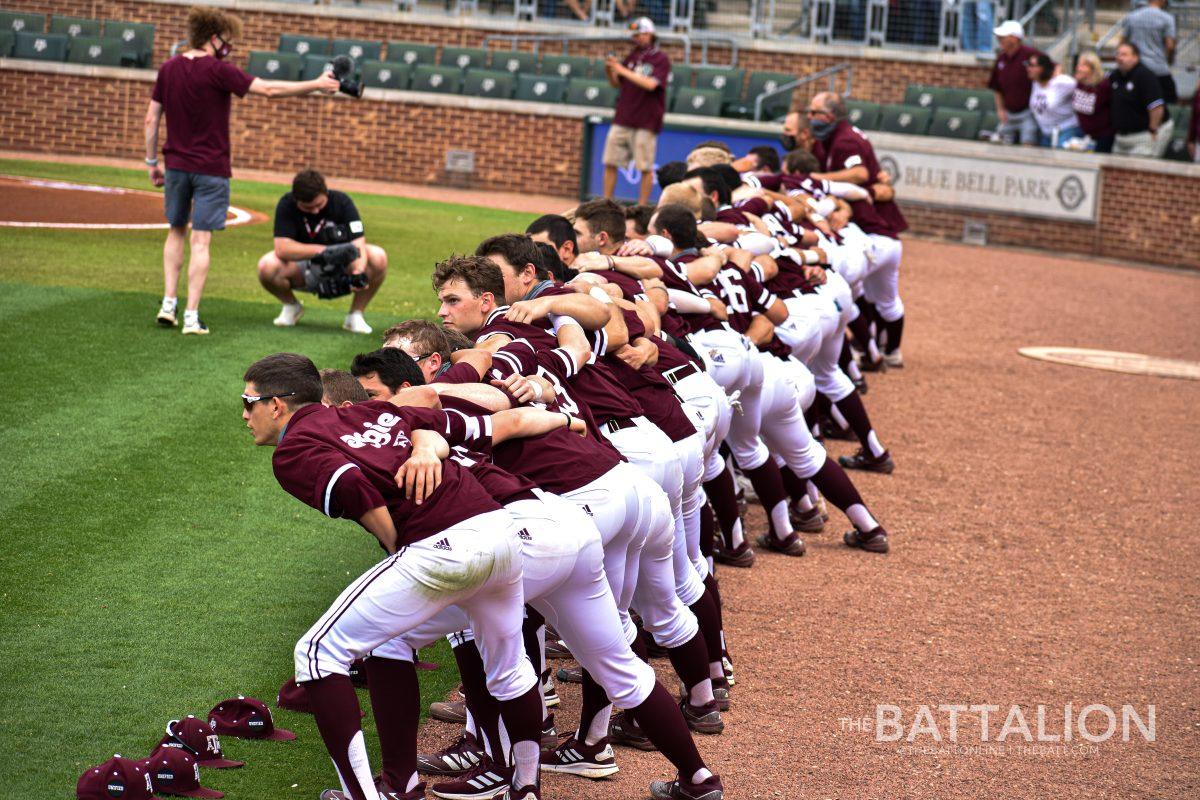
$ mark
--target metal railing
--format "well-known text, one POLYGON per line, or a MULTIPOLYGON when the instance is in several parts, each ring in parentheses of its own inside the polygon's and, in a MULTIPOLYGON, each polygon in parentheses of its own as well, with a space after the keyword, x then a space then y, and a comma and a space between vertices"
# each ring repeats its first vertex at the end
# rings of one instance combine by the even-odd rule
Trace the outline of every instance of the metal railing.
MULTIPOLYGON (((703 33, 698 34, 658 33, 659 42, 680 45, 683 51, 683 63, 736 68, 739 52, 738 42, 733 37, 703 33), (726 50, 729 54, 729 63, 714 63, 709 60, 712 49, 726 50), (701 58, 693 62, 692 56, 697 49, 701 58)), ((629 42, 628 33, 597 33, 570 36, 538 34, 490 34, 485 36, 482 47, 488 50, 493 43, 507 43, 514 52, 520 43, 532 43, 532 52, 539 55, 543 52, 542 45, 561 45, 561 53, 568 56, 571 44, 611 41, 629 42)))
POLYGON ((759 121, 763 120, 763 109, 766 102, 772 98, 784 95, 791 96, 799 88, 823 79, 827 80, 828 91, 840 93, 844 96, 850 96, 852 89, 853 66, 849 63, 842 63, 803 77, 789 83, 781 85, 772 90, 761 93, 754 99, 754 120, 759 121), (839 92, 837 85, 839 77, 845 77, 845 89, 839 92))

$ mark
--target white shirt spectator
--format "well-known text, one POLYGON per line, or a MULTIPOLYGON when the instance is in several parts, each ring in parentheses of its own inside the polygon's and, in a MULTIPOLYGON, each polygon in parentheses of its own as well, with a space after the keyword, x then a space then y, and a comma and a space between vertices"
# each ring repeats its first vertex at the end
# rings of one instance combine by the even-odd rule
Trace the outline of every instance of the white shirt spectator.
POLYGON ((1030 109, 1041 131, 1048 135, 1054 130, 1078 126, 1072 103, 1076 83, 1073 78, 1065 75, 1056 75, 1044 84, 1035 81, 1031 86, 1030 109))

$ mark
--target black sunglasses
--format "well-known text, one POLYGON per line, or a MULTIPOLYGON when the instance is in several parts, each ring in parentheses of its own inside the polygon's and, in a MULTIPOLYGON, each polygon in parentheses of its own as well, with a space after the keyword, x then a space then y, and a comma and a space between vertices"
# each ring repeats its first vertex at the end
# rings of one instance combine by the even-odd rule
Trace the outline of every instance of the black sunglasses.
POLYGON ((282 394, 256 395, 250 395, 243 393, 241 396, 245 410, 250 411, 255 404, 261 401, 276 398, 283 398, 292 396, 296 394, 294 391, 290 393, 282 394))

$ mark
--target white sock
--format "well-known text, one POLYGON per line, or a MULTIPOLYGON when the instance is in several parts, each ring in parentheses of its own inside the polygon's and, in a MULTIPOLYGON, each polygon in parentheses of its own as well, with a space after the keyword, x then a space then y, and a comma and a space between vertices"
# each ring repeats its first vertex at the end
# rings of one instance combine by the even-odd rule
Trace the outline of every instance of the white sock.
POLYGON ((603 738, 608 735, 610 720, 613 706, 610 703, 594 716, 584 737, 584 743, 590 746, 594 745, 603 738))
POLYGON ((744 534, 740 518, 735 520, 730 533, 730 537, 732 545, 735 549, 741 546, 744 540, 744 534))
POLYGON ((536 784, 539 771, 540 749, 539 742, 532 740, 522 740, 512 744, 512 750, 514 763, 514 770, 513 785, 519 788, 536 784))
POLYGON ((694 706, 701 706, 714 701, 714 697, 711 679, 706 679, 692 687, 689 691, 689 703, 694 706))
POLYGON ((724 678, 724 670, 721 661, 710 662, 709 667, 711 679, 719 679, 724 678))
POLYGON ((174 297, 164 296, 162 302, 162 309, 165 311, 173 311, 177 308, 178 298, 174 297))
POLYGON ((781 541, 793 532, 788 511, 788 505, 786 500, 781 500, 770 511, 770 515, 774 531, 777 538, 781 541))
POLYGON ((886 452, 886 448, 883 447, 874 430, 873 429, 869 432, 867 440, 872 456, 877 458, 886 452))
POLYGON ((707 768, 700 768, 691 776, 691 782, 693 785, 701 783, 713 775, 707 768))
POLYGON ((185 324, 198 323, 198 310, 185 310, 184 315, 185 324))
POLYGON ((796 501, 799 512, 807 513, 812 511, 814 507, 811 497, 807 493, 796 501))
POLYGON ((845 513, 848 518, 856 529, 865 533, 873 530, 880 525, 863 504, 855 504, 846 509, 845 513))

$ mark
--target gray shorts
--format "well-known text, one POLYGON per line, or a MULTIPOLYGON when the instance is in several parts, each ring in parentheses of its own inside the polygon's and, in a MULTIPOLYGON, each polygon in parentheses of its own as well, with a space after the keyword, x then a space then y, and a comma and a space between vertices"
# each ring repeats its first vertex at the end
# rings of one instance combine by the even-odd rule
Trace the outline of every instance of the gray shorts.
POLYGON ((185 227, 191 221, 193 230, 202 231, 224 230, 230 198, 230 182, 228 178, 167 169, 165 173, 164 196, 165 217, 172 227, 185 227))

